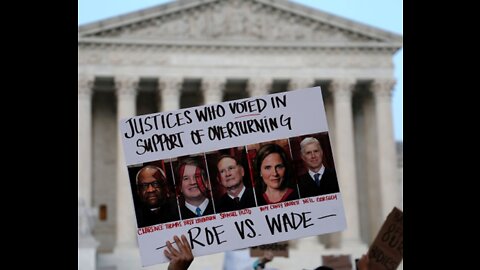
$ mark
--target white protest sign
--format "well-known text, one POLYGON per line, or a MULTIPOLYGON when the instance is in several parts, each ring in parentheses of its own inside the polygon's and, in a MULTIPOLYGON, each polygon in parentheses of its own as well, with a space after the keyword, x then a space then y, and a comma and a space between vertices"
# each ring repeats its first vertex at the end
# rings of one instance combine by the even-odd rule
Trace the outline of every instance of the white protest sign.
POLYGON ((283 241, 344 230, 346 223, 341 194, 338 186, 320 87, 311 88, 196 107, 174 111, 143 115, 121 120, 119 124, 136 212, 138 228, 137 233, 143 267, 168 261, 163 252, 167 240, 172 241, 174 235, 186 234, 195 256, 283 241), (302 159, 300 143, 305 139, 317 142, 322 149, 307 151, 309 158, 302 159), (323 164, 319 178, 309 175, 308 168, 316 163, 323 164), (233 199, 226 196, 238 187, 240 192, 233 208, 233 199), (220 162, 227 153, 229 158, 223 170, 220 162), (241 184, 230 185, 234 179, 240 179, 241 184), (250 199, 249 203, 242 202, 243 198, 250 199))

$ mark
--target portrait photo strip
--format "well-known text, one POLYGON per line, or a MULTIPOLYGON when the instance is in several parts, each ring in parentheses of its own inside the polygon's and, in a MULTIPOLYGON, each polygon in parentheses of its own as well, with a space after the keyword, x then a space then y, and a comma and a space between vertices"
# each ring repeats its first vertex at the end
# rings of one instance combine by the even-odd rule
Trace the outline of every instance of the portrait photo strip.
POLYGON ((311 88, 196 107, 169 112, 138 116, 121 120, 120 125, 137 225, 137 235, 143 266, 169 262, 163 253, 167 241, 173 242, 173 236, 184 234, 190 242, 194 256, 198 256, 340 231, 346 228, 344 209, 331 146, 320 87, 311 88))

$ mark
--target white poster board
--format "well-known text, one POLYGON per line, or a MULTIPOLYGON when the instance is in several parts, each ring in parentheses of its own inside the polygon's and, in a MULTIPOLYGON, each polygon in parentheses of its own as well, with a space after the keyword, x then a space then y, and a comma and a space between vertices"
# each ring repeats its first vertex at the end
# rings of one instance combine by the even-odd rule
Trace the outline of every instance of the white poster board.
POLYGON ((119 124, 138 225, 137 235, 143 267, 168 261, 163 252, 167 240, 173 241, 173 235, 186 235, 190 242, 194 256, 198 256, 344 230, 346 225, 342 199, 337 180, 321 91, 319 87, 310 88, 172 111, 143 115, 121 120, 119 124), (320 143, 324 168, 318 189, 310 184, 316 182, 309 175, 306 165, 302 160, 300 142, 306 137, 314 137, 320 143), (236 173, 243 175, 244 197, 250 194, 253 205, 241 207, 237 210, 227 211, 226 194, 231 174, 236 173), (236 158, 236 165, 231 165, 220 172, 219 161, 226 154, 236 158), (199 217, 195 216, 195 206, 189 208, 185 202, 197 201, 200 196, 203 201, 199 217), (198 168, 189 176, 191 165, 185 160, 193 160, 198 168), (148 166, 157 172, 144 175, 148 166), (227 185, 223 185, 222 176, 227 185))

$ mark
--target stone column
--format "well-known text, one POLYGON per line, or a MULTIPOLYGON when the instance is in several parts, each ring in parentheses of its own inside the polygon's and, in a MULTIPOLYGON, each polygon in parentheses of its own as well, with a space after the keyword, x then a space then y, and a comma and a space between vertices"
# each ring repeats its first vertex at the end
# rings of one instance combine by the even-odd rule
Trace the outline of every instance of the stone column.
POLYGON ((79 76, 78 79, 78 270, 96 270, 96 252, 99 242, 93 237, 92 232, 94 225, 94 221, 96 217, 96 213, 92 206, 92 137, 92 101, 93 79, 86 76, 79 76))
POLYGON ((251 78, 253 79, 249 79, 247 86, 247 93, 248 91, 250 97, 267 95, 270 92, 271 86, 272 81, 270 79, 262 78, 251 78))
POLYGON ((225 86, 225 81, 224 79, 214 78, 207 78, 202 80, 201 89, 203 93, 205 106, 206 105, 210 104, 214 104, 222 102, 223 93, 225 86))
MULTIPOLYGON (((131 248, 136 246, 136 220, 134 212, 132 196, 130 185, 130 181, 128 175, 120 132, 117 130, 117 197, 116 195, 117 216, 116 249, 131 248)), ((135 78, 125 77, 116 78, 115 82, 117 101, 117 126, 121 119, 125 119, 136 115, 136 98, 138 82, 135 78)))
POLYGON ((308 88, 312 86, 314 82, 314 79, 312 78, 294 78, 290 80, 288 86, 288 91, 292 91, 292 90, 308 88))
POLYGON ((396 153, 392 119, 392 105, 391 101, 392 95, 392 91, 395 81, 391 79, 385 79, 383 80, 375 80, 372 85, 372 89, 375 97, 375 108, 377 123, 378 160, 379 172, 379 177, 381 189, 382 203, 382 219, 383 221, 394 206, 399 207, 399 195, 400 193, 399 184, 397 180, 397 166, 396 153))
POLYGON ((182 83, 182 79, 175 77, 168 78, 163 78, 159 80, 159 94, 161 97, 161 105, 159 103, 160 111, 166 112, 164 111, 178 110, 180 107, 180 98, 182 83))
POLYGON ((336 132, 335 149, 335 161, 336 169, 345 210, 347 225, 347 229, 342 232, 342 245, 360 244, 360 235, 358 209, 357 188, 354 144, 352 106, 352 94, 355 84, 355 80, 346 79, 341 80, 334 80, 331 85, 332 95, 333 93, 336 132))
POLYGON ((85 207, 90 208, 92 205, 92 138, 92 100, 93 78, 88 78, 84 76, 79 76, 78 79, 78 199, 83 198, 85 207))

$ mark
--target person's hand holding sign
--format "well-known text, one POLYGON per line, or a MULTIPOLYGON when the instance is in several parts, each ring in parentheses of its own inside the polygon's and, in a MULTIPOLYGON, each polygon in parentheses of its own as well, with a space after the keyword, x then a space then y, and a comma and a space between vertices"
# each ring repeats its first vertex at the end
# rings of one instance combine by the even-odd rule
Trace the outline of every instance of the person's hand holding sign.
POLYGON ((175 243, 177 244, 178 250, 174 247, 170 241, 167 241, 167 249, 163 250, 165 255, 170 261, 168 268, 168 270, 187 270, 194 258, 192 252, 191 248, 188 242, 186 237, 182 234, 181 239, 175 235, 174 238, 175 243))
POLYGON ((358 270, 368 270, 369 259, 368 254, 363 254, 365 255, 362 255, 361 259, 357 262, 357 266, 358 270))

